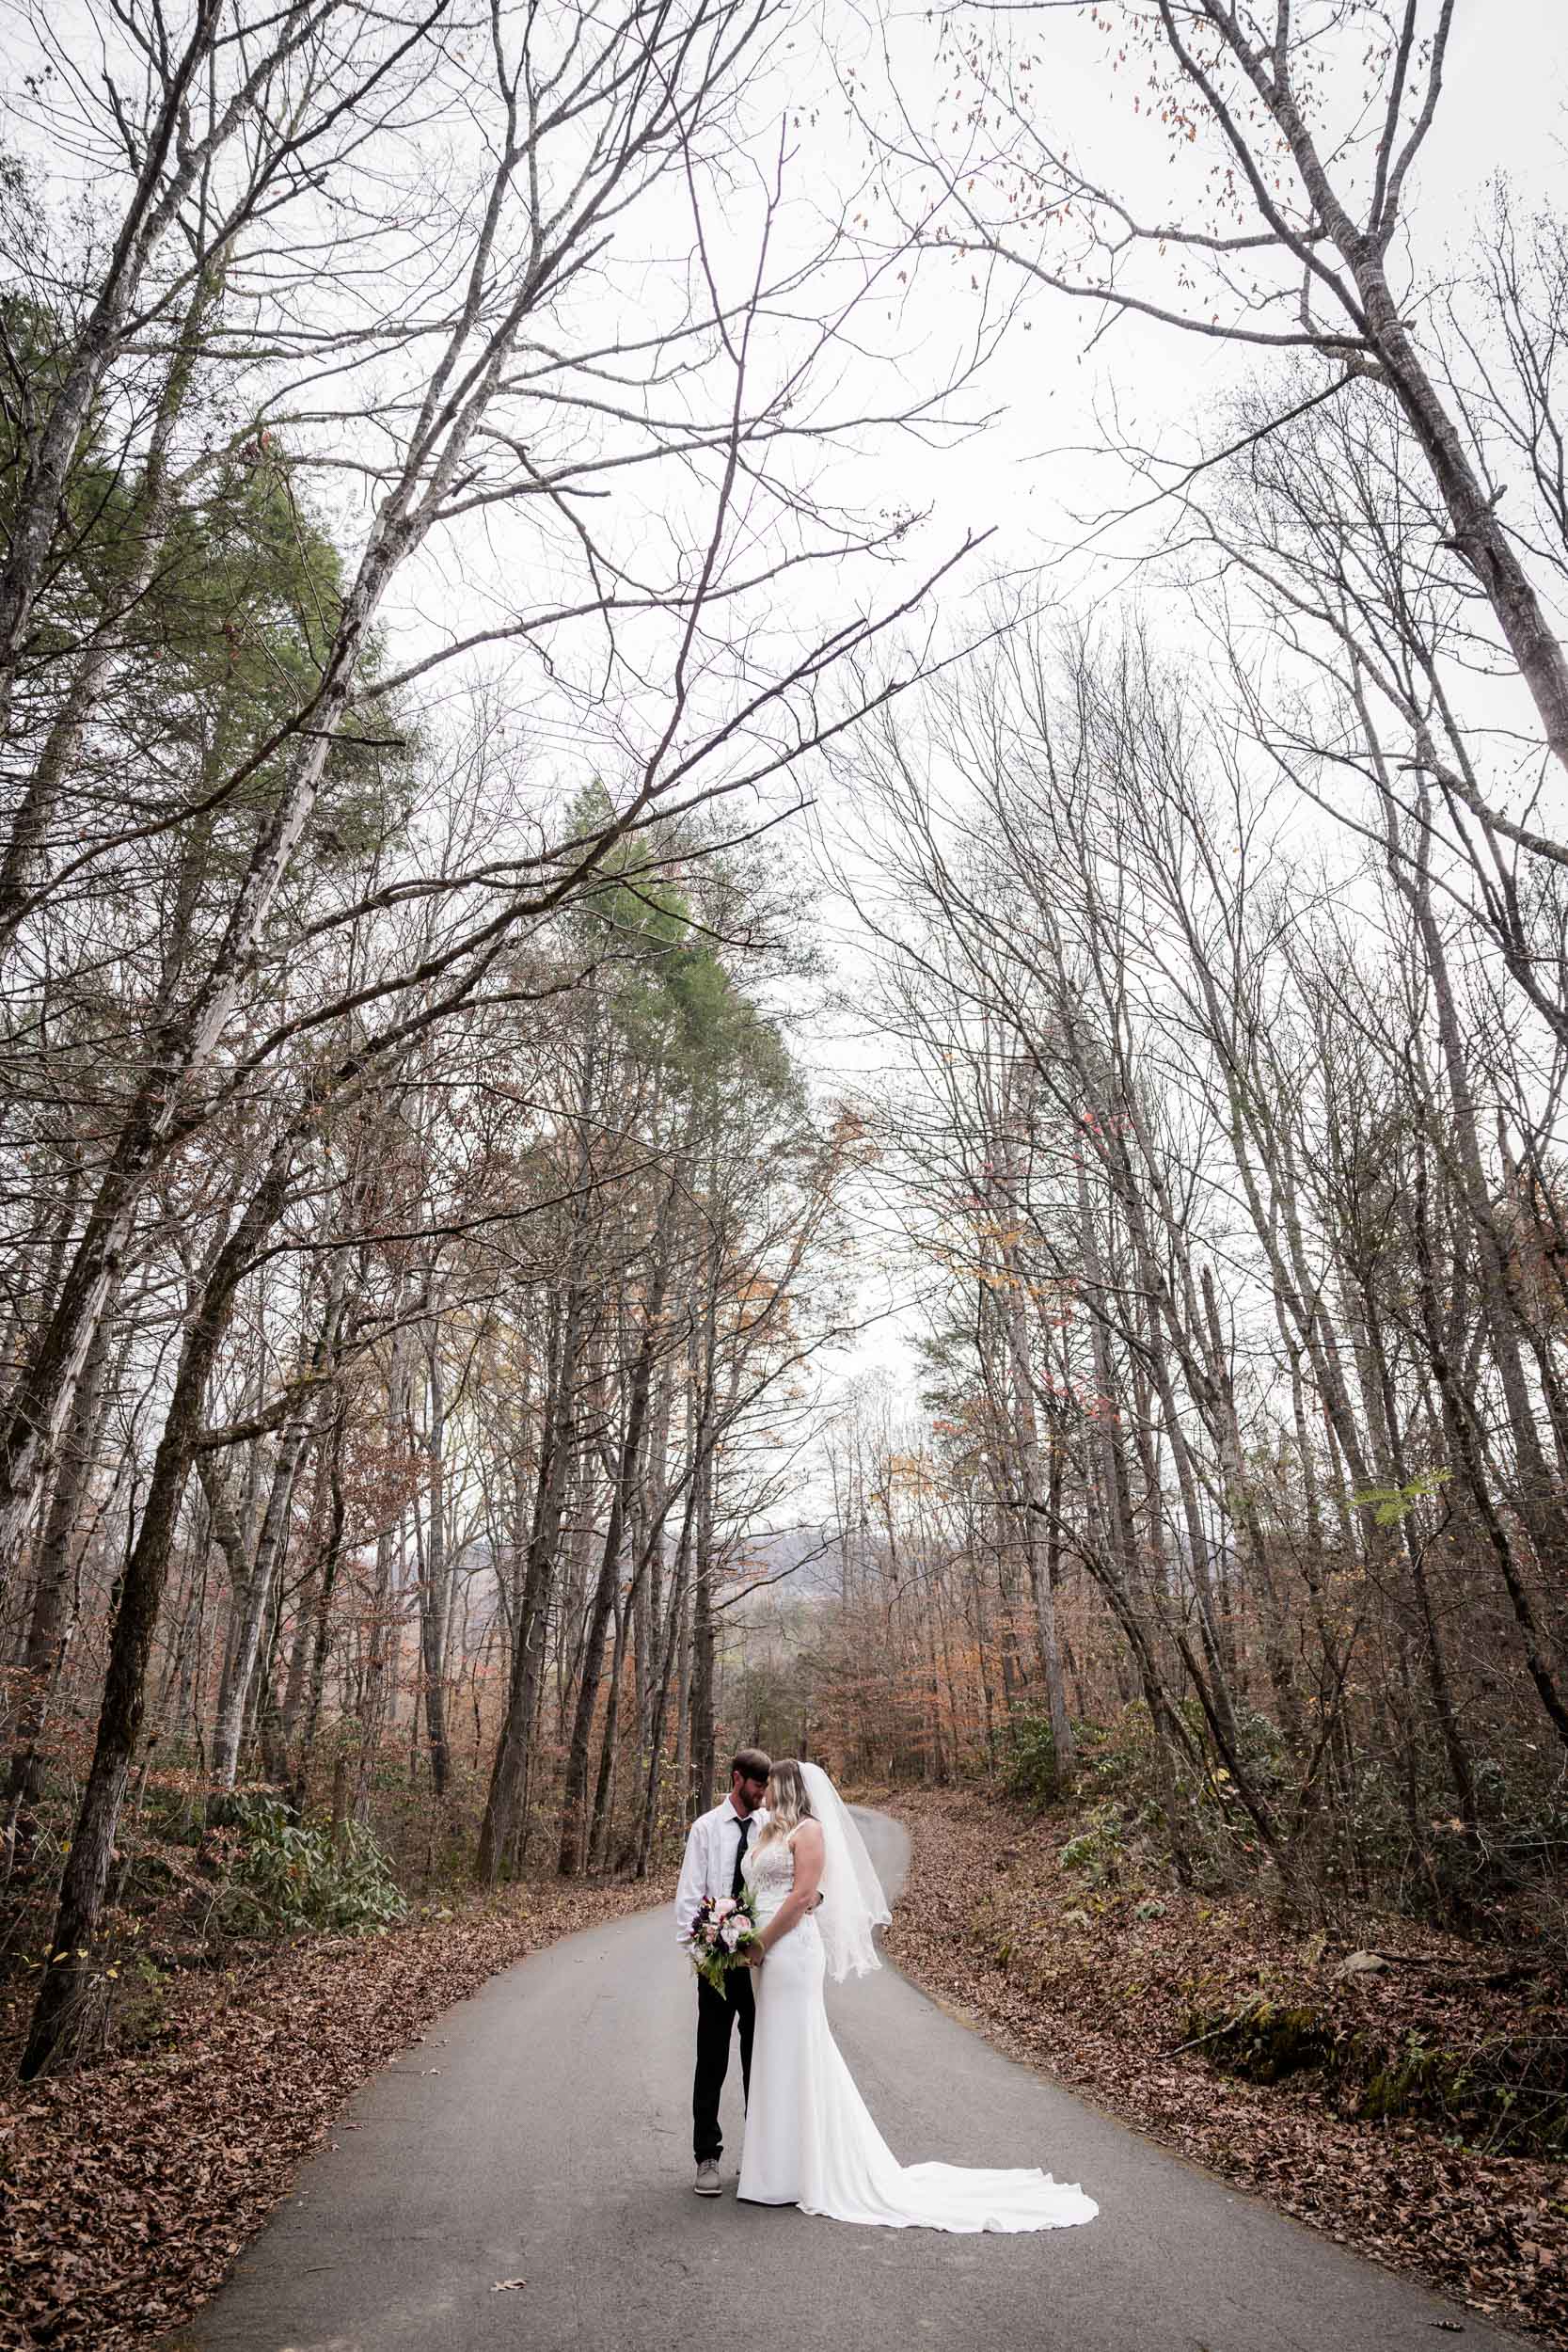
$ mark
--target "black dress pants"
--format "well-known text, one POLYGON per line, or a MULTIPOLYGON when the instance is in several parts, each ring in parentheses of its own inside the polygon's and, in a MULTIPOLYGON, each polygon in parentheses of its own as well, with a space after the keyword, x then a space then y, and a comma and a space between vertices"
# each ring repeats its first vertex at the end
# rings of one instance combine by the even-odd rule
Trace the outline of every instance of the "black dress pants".
POLYGON ((693 2146, 696 2162, 717 2162, 722 2152, 719 2102, 728 2068, 733 2026, 738 2021, 744 2090, 749 2092, 754 2021, 753 1972, 749 1967, 733 1967, 726 1972, 721 1993, 699 1975, 697 2049, 693 2094, 693 2146))

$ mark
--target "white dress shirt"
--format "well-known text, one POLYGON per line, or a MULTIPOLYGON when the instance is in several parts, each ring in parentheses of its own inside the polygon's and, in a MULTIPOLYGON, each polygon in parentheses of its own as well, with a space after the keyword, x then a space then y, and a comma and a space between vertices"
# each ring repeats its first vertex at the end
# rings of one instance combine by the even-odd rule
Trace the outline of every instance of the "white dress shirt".
MULTIPOLYGON (((704 1897, 727 1898, 732 1890, 736 1857, 740 1850, 739 1816, 728 1795, 721 1804, 695 1820, 689 1834, 674 1902, 677 1939, 684 1943, 689 1935, 693 1917, 704 1897)), ((753 1848, 769 1815, 760 1807, 751 1815, 746 1850, 753 1848)))

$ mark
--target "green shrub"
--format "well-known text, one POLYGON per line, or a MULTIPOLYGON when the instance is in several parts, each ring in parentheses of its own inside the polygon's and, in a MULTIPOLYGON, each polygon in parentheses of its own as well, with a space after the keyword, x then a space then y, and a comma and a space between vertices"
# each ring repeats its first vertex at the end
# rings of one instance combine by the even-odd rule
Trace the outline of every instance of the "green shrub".
POLYGON ((1141 1700, 1129 1703, 1110 1726, 1085 1720, 1077 1726, 1079 1787, 1085 1791, 1108 1791, 1141 1780, 1146 1772, 1152 1742, 1148 1707, 1141 1700))
POLYGON ((1064 1867, 1082 1872, 1092 1885, 1102 1886, 1117 1883, 1125 1848, 1125 1825, 1120 1810, 1114 1803, 1104 1802, 1092 1806, 1082 1828, 1059 1850, 1058 1860, 1064 1867))
POLYGON ((1006 1783, 1008 1795, 1038 1811, 1054 1802, 1060 1790, 1060 1774, 1055 1744, 1048 1716, 1022 1713, 1013 1718, 1008 1727, 1009 1751, 1006 1771, 1006 1783))
POLYGON ((236 1845, 224 1907, 226 1923, 238 1932, 280 1933, 308 1930, 353 1933, 382 1928, 406 1915, 406 1901, 392 1878, 387 1856, 368 1831, 353 1823, 341 1823, 335 1842, 329 1823, 295 1820, 284 1804, 275 1798, 251 1796, 236 1800, 228 1816, 236 1845))

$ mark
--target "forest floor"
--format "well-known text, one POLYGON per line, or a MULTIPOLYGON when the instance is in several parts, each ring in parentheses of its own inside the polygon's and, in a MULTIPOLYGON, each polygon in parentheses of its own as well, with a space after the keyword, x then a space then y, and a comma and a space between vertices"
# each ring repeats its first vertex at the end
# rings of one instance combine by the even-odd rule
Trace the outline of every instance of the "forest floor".
POLYGON ((1232 2014, 1262 1996, 1278 2007, 1300 2006, 1383 2046, 1472 2046, 1485 2037, 1561 2031, 1563 1986, 1545 1966, 1386 1916, 1354 1922, 1354 1932, 1311 1936, 1279 1926, 1258 1898, 1197 1896, 1163 1885, 1088 1886, 1058 1855, 1079 1823, 1066 1811, 1038 1817, 971 1792, 865 1792, 912 1832, 910 1875, 886 1942, 890 1959, 923 1989, 974 2024, 1007 2054, 1040 2067, 1125 2122, 1346 2245, 1423 2280, 1502 2324, 1568 2348, 1568 2163, 1512 2157, 1460 2145, 1429 2123, 1360 2120, 1308 2071, 1268 2085, 1218 2072, 1190 2042, 1196 2018, 1232 2014))
POLYGON ((673 1877, 633 1884, 524 1884, 489 1898, 425 1907, 406 1923, 378 1935, 305 1939, 256 1953, 220 1971, 192 1971, 168 1984, 150 2045, 64 2079, 0 2090, 0 2347, 18 2352, 136 2352, 204 2301, 284 2195, 301 2160, 328 2136, 346 2098, 372 2072, 410 2048, 432 2020, 513 1962, 569 1935, 673 1895, 673 1877))

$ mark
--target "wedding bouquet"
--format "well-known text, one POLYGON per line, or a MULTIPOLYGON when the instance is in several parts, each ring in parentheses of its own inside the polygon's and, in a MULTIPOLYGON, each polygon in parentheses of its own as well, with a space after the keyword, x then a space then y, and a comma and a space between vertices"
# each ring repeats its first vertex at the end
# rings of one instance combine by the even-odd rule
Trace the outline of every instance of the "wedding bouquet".
POLYGON ((717 1990, 721 1990, 725 1975, 734 1966, 744 1964, 744 1947, 755 1940, 758 1931, 752 1915, 750 1897, 744 1894, 737 1898, 705 1896, 697 1908, 686 1944, 697 1971, 717 1990))

